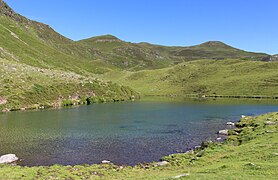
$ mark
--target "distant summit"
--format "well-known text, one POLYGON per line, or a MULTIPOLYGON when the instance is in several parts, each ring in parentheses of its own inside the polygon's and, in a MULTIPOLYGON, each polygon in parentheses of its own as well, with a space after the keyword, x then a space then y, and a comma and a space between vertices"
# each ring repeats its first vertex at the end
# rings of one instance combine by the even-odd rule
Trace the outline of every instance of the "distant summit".
POLYGON ((205 47, 210 48, 208 47, 223 48, 234 48, 220 41, 209 41, 204 43, 203 43, 198 46, 203 47, 205 47))
POLYGON ((112 35, 108 34, 109 35, 105 35, 93 37, 88 39, 80 40, 80 42, 92 43, 93 42, 97 43, 100 42, 121 42, 123 41, 118 38, 112 35))

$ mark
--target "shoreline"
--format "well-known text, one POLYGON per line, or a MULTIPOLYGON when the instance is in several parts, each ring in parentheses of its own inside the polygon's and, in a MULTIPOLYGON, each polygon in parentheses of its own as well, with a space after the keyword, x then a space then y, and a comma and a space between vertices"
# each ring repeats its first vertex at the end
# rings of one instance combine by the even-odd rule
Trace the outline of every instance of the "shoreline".
POLYGON ((271 100, 275 101, 278 100, 278 96, 274 96, 254 95, 203 95, 191 94, 187 94, 185 95, 180 95, 182 96, 176 95, 142 95, 141 94, 139 98, 132 99, 134 98, 126 99, 114 100, 110 101, 98 102, 88 103, 90 104, 83 103, 77 104, 79 103, 63 106, 40 105, 36 104, 28 106, 28 107, 24 106, 12 109, 9 109, 5 108, 0 110, 0 113, 16 112, 21 111, 21 112, 28 111, 39 110, 54 109, 73 108, 83 106, 87 106, 93 104, 113 103, 124 102, 128 102, 139 101, 145 98, 155 97, 164 98, 186 98, 196 100, 219 100, 223 99, 228 100, 239 99, 260 100, 271 100))

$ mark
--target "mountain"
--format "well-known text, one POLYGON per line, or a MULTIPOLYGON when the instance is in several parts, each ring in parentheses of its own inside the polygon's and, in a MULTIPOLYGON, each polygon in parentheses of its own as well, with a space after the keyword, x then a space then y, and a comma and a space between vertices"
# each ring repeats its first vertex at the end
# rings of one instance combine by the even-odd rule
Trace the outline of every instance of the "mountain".
MULTIPOLYGON (((218 41, 211 41, 199 45, 186 47, 156 45, 148 43, 136 43, 126 42, 112 35, 98 36, 78 41, 74 41, 61 35, 49 26, 45 24, 31 20, 13 11, 4 1, 0 0, 0 84, 0 110, 9 109, 30 108, 40 106, 47 106, 66 105, 80 103, 89 103, 97 101, 114 101, 130 99, 138 96, 137 91, 151 95, 161 94, 165 95, 174 94, 199 93, 198 88, 203 83, 208 83, 207 88, 217 91, 213 88, 215 76, 207 76, 221 70, 218 75, 224 75, 220 68, 222 63, 228 63, 223 68, 234 69, 230 64, 233 58, 247 63, 246 70, 238 68, 229 73, 231 76, 235 74, 240 78, 241 71, 249 72, 248 68, 259 68, 263 71, 268 71, 270 67, 263 64, 259 65, 257 61, 269 59, 269 54, 248 52, 230 46, 218 41), (161 92, 150 86, 160 83, 166 84, 161 92), (208 66, 212 68, 204 72, 200 71, 208 66), (192 81, 187 81, 184 77, 191 78, 192 81), (132 89, 122 85, 130 85, 132 89), (202 59, 207 63, 200 63, 202 59), (252 66, 255 62, 259 66, 252 66)), ((273 71, 268 77, 263 76, 262 82, 254 82, 257 92, 261 90, 262 94, 274 94, 262 90, 263 84, 268 83, 272 88, 273 92, 277 92, 275 86, 276 75, 273 71)), ((225 78, 218 81, 217 84, 224 82, 225 78)), ((253 77, 245 75, 248 81, 253 77)), ((247 90, 249 94, 255 91, 247 90)), ((249 74, 255 73, 251 70, 249 74)), ((231 81, 234 79, 225 79, 231 81)), ((236 93, 244 92, 242 90, 236 93)), ((220 87, 224 89, 228 87, 220 87)))
POLYGON ((20 109, 27 109, 66 106, 74 104, 82 104, 100 101, 119 101, 139 97, 136 92, 127 87, 118 85, 111 82, 105 82, 96 78, 94 74, 102 73, 113 68, 98 60, 82 58, 78 53, 83 54, 83 50, 78 46, 74 46, 75 42, 64 37, 56 32, 48 26, 44 24, 30 20, 14 12, 6 3, 1 0, 0 3, 0 78, 0 110, 6 111, 20 109))
POLYGON ((169 66, 183 62, 194 60, 203 59, 222 59, 237 58, 247 60, 262 60, 269 56, 264 53, 258 53, 248 52, 238 49, 232 47, 225 44, 221 42, 215 41, 210 41, 199 45, 187 47, 174 47, 155 45, 147 43, 138 43, 140 44, 125 42, 115 37, 110 35, 105 36, 101 36, 78 41, 78 43, 82 44, 88 47, 93 48, 103 53, 106 57, 105 61, 118 67, 131 70, 155 69, 169 66))
MULTIPOLYGON (((64 65, 70 64, 70 69, 76 71, 80 72, 80 69, 93 72, 101 71, 112 67, 131 70, 155 69, 170 66, 179 63, 192 60, 201 59, 217 59, 238 58, 250 60, 261 60, 269 55, 266 54, 246 52, 229 46, 223 43, 214 41, 204 43, 200 45, 188 47, 171 47, 148 44, 149 43, 131 43, 123 41, 111 35, 99 36, 75 42, 61 35, 45 24, 30 20, 14 12, 6 3, 1 0, 0 10, 2 21, 1 25, 16 35, 22 34, 20 38, 27 40, 28 41, 32 39, 32 43, 30 42, 30 46, 37 49, 37 51, 42 52, 46 51, 47 54, 52 56, 52 59, 59 59, 62 65, 41 55, 36 54, 37 57, 33 58, 32 61, 23 60, 31 65, 37 64, 35 65, 49 64, 51 67, 55 62, 54 67, 65 68, 64 65), (60 56, 67 56, 67 62, 60 56), (43 62, 38 62, 38 56, 42 59, 43 62), (97 69, 98 64, 101 64, 101 70, 97 69), (90 62, 97 61, 95 66, 90 62), (49 47, 41 47, 46 45, 49 47)), ((25 54, 29 56, 33 56, 34 52, 26 52, 25 54)), ((18 49, 13 49, 13 51, 18 51, 18 49)), ((5 48, 3 43, 1 47, 5 48)))

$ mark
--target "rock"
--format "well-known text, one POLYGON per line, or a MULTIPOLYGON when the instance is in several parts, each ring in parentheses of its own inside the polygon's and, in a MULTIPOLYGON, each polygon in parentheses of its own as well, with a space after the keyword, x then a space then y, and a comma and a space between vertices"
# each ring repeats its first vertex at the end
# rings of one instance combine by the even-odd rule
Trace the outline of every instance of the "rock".
POLYGON ((170 163, 166 161, 161 161, 163 162, 159 162, 154 165, 160 166, 164 166, 170 163))
POLYGON ((198 157, 202 157, 204 154, 205 152, 206 151, 202 150, 195 155, 198 157))
POLYGON ((277 122, 267 121, 264 123, 267 125, 275 125, 276 123, 277 122))
POLYGON ((8 103, 7 99, 4 97, 0 97, 0 105, 4 105, 8 103))
POLYGON ((184 173, 186 174, 181 174, 174 177, 173 178, 173 179, 177 179, 191 175, 188 173, 184 173))
POLYGON ((219 141, 222 140, 222 139, 223 138, 219 137, 215 140, 219 141))
POLYGON ((102 164, 109 164, 112 163, 108 160, 104 160, 103 159, 102 164))
POLYGON ((241 118, 245 118, 246 116, 245 115, 241 115, 241 118))
POLYGON ((250 162, 246 164, 246 166, 255 167, 257 167, 257 165, 251 162, 250 162))
POLYGON ((14 154, 6 154, 8 155, 4 155, 0 157, 0 164, 7 164, 12 163, 19 160, 19 158, 14 154))
POLYGON ((218 134, 228 136, 228 130, 220 130, 218 133, 218 134))
POLYGON ((203 147, 202 146, 195 146, 194 149, 198 149, 203 147))
POLYGON ((10 112, 10 110, 6 108, 7 109, 2 110, 2 112, 10 112))
POLYGON ((232 126, 234 126, 236 124, 232 122, 227 122, 227 125, 232 126))

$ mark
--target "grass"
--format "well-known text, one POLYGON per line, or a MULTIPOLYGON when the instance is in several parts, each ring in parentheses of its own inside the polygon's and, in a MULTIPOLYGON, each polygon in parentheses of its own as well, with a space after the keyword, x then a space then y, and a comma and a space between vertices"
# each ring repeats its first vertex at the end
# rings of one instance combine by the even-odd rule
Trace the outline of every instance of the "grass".
POLYGON ((266 96, 273 97, 277 97, 278 87, 277 81, 278 79, 278 62, 269 62, 249 61, 234 59, 227 60, 199 60, 182 63, 172 67, 154 70, 144 70, 135 72, 125 71, 111 71, 99 76, 101 78, 114 81, 114 82, 127 85, 144 95, 178 96, 195 95, 195 96, 202 95, 213 96, 217 95, 232 96, 257 96, 262 97, 266 96))
POLYGON ((0 73, 1 77, 0 82, 1 85, 0 90, 0 96, 2 99, 6 99, 6 103, 0 105, 0 110, 17 110, 22 108, 27 109, 33 109, 49 107, 56 107, 83 104, 88 104, 87 98, 93 98, 98 99, 94 102, 120 101, 127 100, 134 98, 138 98, 139 94, 127 87, 118 85, 111 82, 102 81, 92 77, 86 77, 76 73, 57 70, 44 69, 22 64, 18 62, 12 62, 8 60, 0 58, 0 73))
POLYGON ((229 131, 229 138, 223 143, 215 143, 209 142, 203 143, 201 148, 197 148, 192 152, 181 154, 176 154, 167 156, 161 159, 168 161, 168 165, 160 167, 155 165, 157 163, 144 164, 140 164, 134 167, 110 165, 87 165, 65 166, 56 165, 48 167, 27 167, 4 165, 0 166, 1 179, 173 179, 176 175, 187 174, 187 176, 180 179, 276 179, 278 175, 277 169, 278 161, 278 113, 270 113, 261 116, 244 118, 236 125, 237 129, 229 131), (266 121, 272 121, 277 123, 274 125, 266 125, 266 121))

